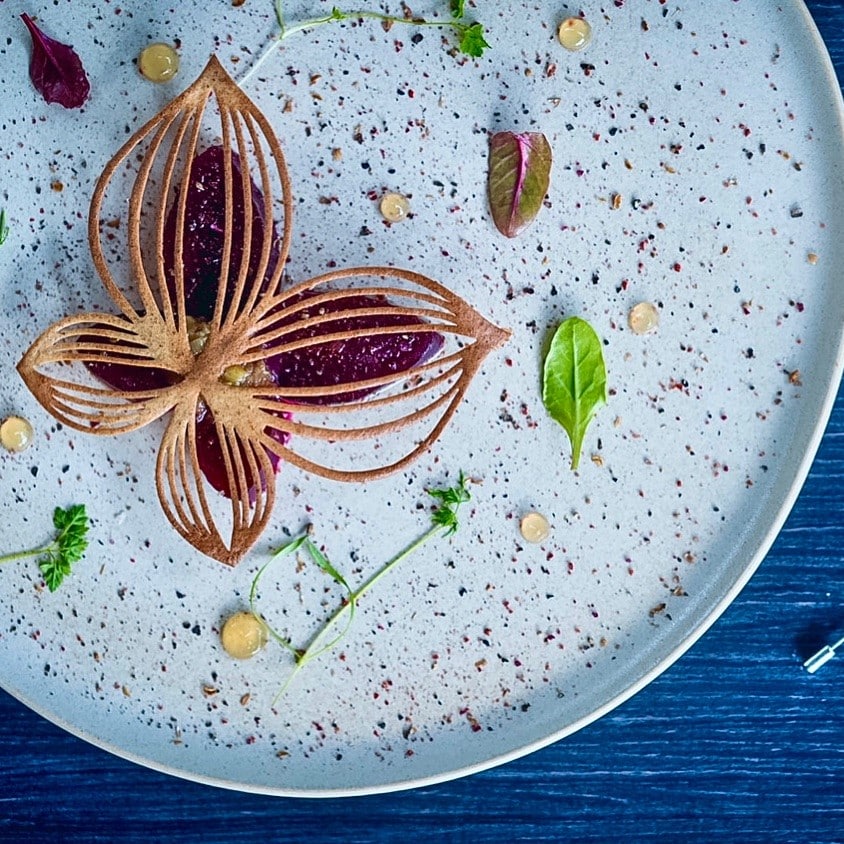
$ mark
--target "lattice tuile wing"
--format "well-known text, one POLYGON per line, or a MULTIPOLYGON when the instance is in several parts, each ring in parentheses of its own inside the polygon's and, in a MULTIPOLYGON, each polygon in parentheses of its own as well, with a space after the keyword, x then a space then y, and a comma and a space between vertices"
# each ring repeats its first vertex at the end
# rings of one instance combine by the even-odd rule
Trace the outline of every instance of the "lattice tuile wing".
POLYGON ((283 290, 283 272, 291 241, 293 199, 282 149, 267 120, 213 57, 198 80, 130 138, 106 167, 96 187, 89 216, 89 238, 94 265, 120 315, 93 313, 69 316, 44 331, 17 365, 21 376, 44 407, 67 426, 96 435, 130 432, 169 413, 156 467, 156 485, 163 510, 173 527, 200 552, 234 566, 264 531, 275 501, 275 464, 280 460, 332 479, 364 482, 403 468, 432 445, 444 429, 486 356, 509 337, 444 286, 418 273, 386 267, 342 269, 283 290), (192 348, 192 293, 185 265, 192 169, 207 136, 222 148, 224 210, 215 293, 205 319, 204 345, 192 348), (231 504, 227 514, 220 511, 224 498, 211 489, 200 446, 212 438, 222 484, 231 504), (105 210, 110 192, 130 193, 126 219, 108 225, 105 210), (90 375, 120 371, 131 390, 105 386, 90 375), (324 369, 327 362, 336 368, 331 378, 302 379, 302 371, 324 369), (115 255, 114 228, 124 230, 126 254, 115 255), (230 371, 263 373, 263 378, 232 381, 230 371), (359 359, 384 354, 369 372, 359 359), (408 350, 421 345, 427 351, 410 358, 408 350), (281 214, 280 237, 273 219, 281 214))

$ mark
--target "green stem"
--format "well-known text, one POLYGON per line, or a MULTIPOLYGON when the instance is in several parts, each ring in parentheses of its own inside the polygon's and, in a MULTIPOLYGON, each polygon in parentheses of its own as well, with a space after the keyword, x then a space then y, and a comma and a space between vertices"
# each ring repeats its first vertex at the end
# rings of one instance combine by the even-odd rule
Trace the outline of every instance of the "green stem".
POLYGON ((0 556, 0 564, 30 557, 42 555, 46 555, 57 548, 57 543, 54 542, 46 546, 23 551, 15 552, 0 556))
POLYGON ((277 40, 282 41, 291 35, 304 30, 332 22, 334 20, 341 20, 330 15, 322 17, 310 19, 288 26, 282 23, 280 33, 277 40))
POLYGON ((362 10, 347 12, 334 8, 330 14, 323 16, 309 19, 289 25, 286 23, 283 12, 283 0, 275 0, 274 7, 279 29, 278 34, 272 36, 251 66, 237 82, 242 86, 260 68, 279 43, 292 35, 301 31, 334 22, 340 22, 355 19, 367 19, 390 23, 443 28, 449 28, 461 35, 466 31, 469 25, 461 21, 452 19, 438 20, 399 17, 374 11, 362 10))
POLYGON ((338 22, 357 19, 369 19, 391 24, 402 24, 443 28, 450 28, 460 32, 467 27, 462 22, 451 20, 430 20, 419 18, 404 18, 374 11, 362 10, 355 10, 302 21, 289 26, 280 21, 281 29, 279 40, 306 29, 333 22, 338 22))
POLYGON ((397 565, 446 528, 441 525, 435 525, 400 552, 377 571, 356 590, 349 595, 348 600, 333 613, 314 636, 303 651, 298 654, 294 668, 273 700, 273 706, 280 699, 300 670, 312 660, 331 647, 336 641, 324 647, 318 647, 329 631, 348 613, 353 609, 361 598, 397 565))

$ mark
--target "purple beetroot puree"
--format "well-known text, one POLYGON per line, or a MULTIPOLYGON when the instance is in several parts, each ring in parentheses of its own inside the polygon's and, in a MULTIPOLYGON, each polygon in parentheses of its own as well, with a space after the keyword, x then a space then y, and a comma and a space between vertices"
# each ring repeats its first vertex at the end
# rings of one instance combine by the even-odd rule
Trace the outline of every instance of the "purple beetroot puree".
MULTIPOLYGON (((219 438, 212 413, 204 407, 198 410, 196 420, 196 435, 197 457, 200 469, 212 487, 227 497, 231 497, 229 483, 219 438)), ((284 446, 289 440, 289 434, 276 429, 267 428, 265 433, 284 446)), ((239 452, 246 468, 250 491, 250 497, 254 497, 254 491, 257 484, 255 479, 249 476, 248 459, 242 446, 239 452)), ((273 471, 277 473, 281 458, 272 452, 267 450, 273 471)), ((265 486, 265 480, 262 475, 258 480, 263 490, 265 486)))
MULTIPOLYGON (((194 159, 187 177, 188 190, 182 246, 186 312, 195 317, 208 320, 213 316, 222 264, 225 233, 225 190, 224 149, 213 145, 194 159)), ((263 279, 256 279, 264 240, 265 210, 264 198, 251 178, 251 233, 245 298, 254 284, 264 285, 279 261, 278 237, 274 223, 268 265, 263 279)), ((227 277, 227 285, 234 288, 243 262, 245 221, 244 197, 241 186, 242 172, 239 156, 231 152, 232 178, 232 222, 231 253, 227 277)), ((179 192, 177 192, 166 219, 164 234, 164 259, 168 286, 172 296, 175 289, 175 247, 179 192)))
POLYGON ((86 362, 89 371, 113 388, 117 390, 128 392, 143 392, 156 389, 173 384, 180 380, 178 376, 166 370, 150 367, 138 367, 114 363, 86 362))
MULTIPOLYGON (((272 354, 270 345, 266 365, 273 382, 279 385, 279 398, 284 398, 284 387, 330 386, 401 373, 431 358, 443 347, 443 337, 434 331, 385 335, 365 335, 343 341, 328 341, 291 352, 272 354)), ((213 316, 222 264, 225 226, 224 149, 215 145, 194 158, 188 179, 182 251, 186 313, 206 322, 213 316)), ((196 415, 196 438, 198 463, 209 484, 227 497, 231 496, 224 458, 211 411, 201 403, 196 415)), ((141 368, 115 363, 89 362, 88 370, 116 389, 134 393, 169 386, 179 379, 175 374, 159 368, 141 368)), ((367 316, 347 314, 329 322, 295 329, 273 345, 303 338, 354 330, 422 324, 422 320, 406 315, 367 316)), ((272 226, 272 242, 267 270, 261 279, 256 278, 263 242, 265 203, 259 188, 252 182, 252 228, 245 297, 255 284, 264 287, 279 259, 276 229, 272 226)), ((243 197, 239 188, 242 171, 238 155, 231 153, 233 183, 231 253, 227 282, 232 287, 236 282, 244 252, 245 211, 243 197)), ((164 244, 165 275, 171 299, 175 297, 175 247, 178 191, 165 221, 164 244)), ((391 304, 383 297, 357 295, 320 304, 323 313, 359 310, 391 304)), ((354 400, 373 392, 372 388, 353 390, 334 396, 296 401, 302 404, 335 404, 354 400)), ((306 319, 306 311, 285 317, 281 308, 277 325, 283 325, 306 319)), ((283 446, 289 441, 288 433, 269 427, 265 432, 283 446)), ((288 307, 314 295, 306 292, 286 302, 288 307)), ((280 459, 267 449, 273 468, 277 472, 280 459)), ((264 478, 249 478, 251 489, 264 484, 264 478)))
MULTIPOLYGON (((409 332, 405 334, 366 335, 345 340, 335 340, 267 357, 266 364, 284 396, 284 387, 334 386, 403 372, 432 358, 443 346, 443 337, 435 332, 409 332)), ((355 330, 421 324, 421 319, 408 315, 356 316, 348 314, 335 320, 292 331, 277 343, 285 343, 307 338, 355 330)), ((388 300, 383 297, 361 295, 341 298, 318 305, 320 314, 388 306, 388 300)), ((339 395, 294 399, 303 404, 336 404, 358 400, 378 388, 353 390, 339 395)), ((278 325, 294 324, 297 319, 305 320, 314 313, 304 309, 291 317, 279 319, 278 325)), ((304 294, 286 303, 291 306, 314 294, 304 294)))

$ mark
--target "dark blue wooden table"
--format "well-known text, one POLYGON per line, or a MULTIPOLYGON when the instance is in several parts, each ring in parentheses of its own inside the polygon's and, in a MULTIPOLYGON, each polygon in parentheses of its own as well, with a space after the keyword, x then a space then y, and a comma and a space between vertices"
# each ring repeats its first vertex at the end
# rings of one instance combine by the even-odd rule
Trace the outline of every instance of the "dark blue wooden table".
MULTIPOLYGON (((449 784, 387 796, 321 801, 281 799, 224 791, 171 778, 121 760, 68 735, 0 691, 0 840, 105 841, 157 840, 210 842, 440 840, 495 841, 553 840, 606 841, 624 834, 634 841, 844 842, 844 654, 810 677, 800 666, 803 659, 844 630, 844 401, 842 391, 806 487, 772 551, 743 593, 715 626, 681 661, 629 702, 595 724, 560 743, 507 766, 449 784)), ((840 79, 844 79, 844 0, 812 0, 808 4, 830 50, 840 79)))

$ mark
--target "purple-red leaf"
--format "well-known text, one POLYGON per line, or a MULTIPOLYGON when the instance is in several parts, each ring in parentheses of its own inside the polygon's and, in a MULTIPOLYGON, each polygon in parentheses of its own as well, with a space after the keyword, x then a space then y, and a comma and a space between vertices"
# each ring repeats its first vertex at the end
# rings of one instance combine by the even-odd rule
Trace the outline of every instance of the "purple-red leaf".
POLYGON ((90 88, 88 79, 79 57, 72 48, 45 35, 25 12, 21 16, 31 35, 33 48, 30 63, 30 77, 34 85, 48 103, 57 103, 67 108, 77 108, 82 106, 89 96, 90 88))
POLYGON ((549 186, 552 160, 552 151, 547 139, 542 133, 524 133, 500 132, 492 136, 490 143, 488 198, 493 220, 499 231, 507 237, 514 237, 532 222, 540 211, 549 186))

